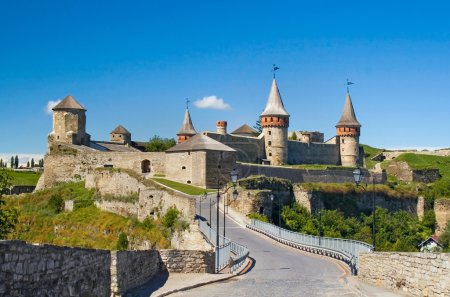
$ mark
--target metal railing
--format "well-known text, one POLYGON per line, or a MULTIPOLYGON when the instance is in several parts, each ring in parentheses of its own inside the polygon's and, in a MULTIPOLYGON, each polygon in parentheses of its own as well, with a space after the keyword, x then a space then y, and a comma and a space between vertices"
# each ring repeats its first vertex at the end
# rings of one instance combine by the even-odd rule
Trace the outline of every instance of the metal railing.
POLYGON ((369 252, 373 251, 373 247, 366 243, 359 241, 337 238, 322 237, 299 233, 281 228, 272 224, 252 219, 250 225, 247 225, 247 228, 255 230, 283 243, 309 252, 316 253, 339 259, 347 263, 351 267, 352 274, 356 275, 358 268, 358 257, 360 252, 369 252))
POLYGON ((206 238, 209 243, 215 248, 215 269, 217 273, 228 265, 231 273, 233 273, 242 266, 249 254, 248 248, 244 246, 234 242, 227 238, 219 235, 219 246, 216 246, 216 237, 217 235, 216 230, 212 229, 205 221, 199 220, 199 229, 203 234, 206 238))

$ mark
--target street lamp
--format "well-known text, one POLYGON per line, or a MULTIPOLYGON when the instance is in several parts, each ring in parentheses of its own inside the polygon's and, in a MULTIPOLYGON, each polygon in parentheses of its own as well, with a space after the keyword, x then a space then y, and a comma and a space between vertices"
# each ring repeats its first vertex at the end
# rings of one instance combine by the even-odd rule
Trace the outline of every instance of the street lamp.
MULTIPOLYGON (((377 250, 376 249, 376 226, 375 205, 375 184, 373 175, 371 179, 372 181, 372 214, 373 218, 372 227, 372 235, 373 251, 377 250)), ((359 167, 357 167, 353 172, 354 179, 357 187, 360 186, 363 177, 363 173, 359 167)), ((367 190, 368 185, 366 183, 365 187, 361 186, 366 192, 367 190)))
MULTIPOLYGON (((217 220, 216 229, 217 227, 216 238, 216 245, 218 248, 219 244, 219 206, 220 196, 226 193, 227 193, 230 188, 234 188, 233 194, 233 200, 237 200, 238 193, 236 189, 235 190, 237 180, 238 178, 238 172, 236 168, 232 168, 234 169, 230 172, 230 177, 232 182, 232 186, 230 186, 223 190, 223 192, 220 192, 220 181, 218 176, 217 181, 217 211, 216 216, 217 220)), ((225 212, 225 198, 224 200, 224 214, 223 219, 224 227, 223 236, 225 239, 225 221, 226 217, 225 212)))

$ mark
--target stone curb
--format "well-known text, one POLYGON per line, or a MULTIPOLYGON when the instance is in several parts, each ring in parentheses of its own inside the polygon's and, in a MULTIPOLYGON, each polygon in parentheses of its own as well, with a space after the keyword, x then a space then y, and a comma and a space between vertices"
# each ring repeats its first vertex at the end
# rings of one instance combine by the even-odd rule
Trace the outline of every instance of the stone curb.
POLYGON ((222 278, 210 281, 202 282, 192 285, 172 290, 161 294, 155 297, 161 297, 170 295, 174 293, 185 291, 199 287, 207 285, 224 281, 241 275, 245 273, 247 268, 250 267, 253 261, 248 259, 247 257, 245 265, 242 265, 243 268, 237 273, 236 274, 232 274, 225 276, 222 278))

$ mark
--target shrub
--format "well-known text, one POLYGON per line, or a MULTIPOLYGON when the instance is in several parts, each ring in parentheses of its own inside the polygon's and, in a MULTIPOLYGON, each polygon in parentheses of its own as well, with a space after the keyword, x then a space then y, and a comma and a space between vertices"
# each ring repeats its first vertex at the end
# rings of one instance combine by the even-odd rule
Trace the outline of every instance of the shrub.
POLYGON ((178 219, 180 214, 179 210, 175 207, 170 207, 162 219, 162 225, 167 228, 173 230, 175 224, 178 219))
POLYGON ((254 219, 264 222, 269 222, 269 218, 267 216, 257 213, 251 213, 247 215, 250 219, 254 219))
POLYGON ((47 207, 52 211, 55 213, 60 213, 63 209, 64 205, 64 201, 61 196, 57 195, 52 195, 50 199, 48 200, 47 207))
POLYGON ((129 245, 129 242, 126 233, 122 232, 119 235, 116 247, 117 250, 127 250, 129 245))

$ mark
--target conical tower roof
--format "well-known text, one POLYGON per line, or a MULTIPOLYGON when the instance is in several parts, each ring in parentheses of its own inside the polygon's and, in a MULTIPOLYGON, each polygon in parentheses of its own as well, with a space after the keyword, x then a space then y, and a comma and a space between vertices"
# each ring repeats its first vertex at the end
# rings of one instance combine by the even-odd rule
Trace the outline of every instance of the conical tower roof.
POLYGON ((336 125, 336 127, 344 127, 342 126, 351 127, 361 127, 361 125, 356 118, 351 98, 349 92, 347 92, 346 98, 344 106, 343 112, 339 121, 336 125))
POLYGON ((66 96, 61 102, 51 109, 54 110, 67 109, 71 109, 86 110, 83 106, 76 101, 71 95, 66 96))
POLYGON ((116 134, 131 134, 128 130, 121 125, 118 125, 114 130, 109 133, 114 134, 112 133, 116 134))
POLYGON ((261 116, 289 116, 289 115, 285 109, 279 90, 277 84, 276 80, 274 77, 272 84, 267 103, 265 110, 262 112, 261 116))
POLYGON ((178 135, 193 135, 197 134, 197 133, 192 123, 192 122, 188 108, 186 108, 184 120, 181 128, 177 134, 178 135))

